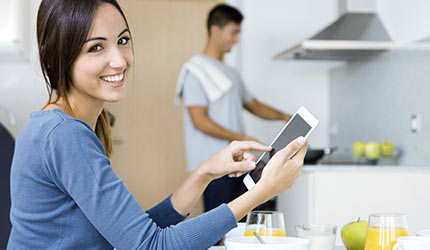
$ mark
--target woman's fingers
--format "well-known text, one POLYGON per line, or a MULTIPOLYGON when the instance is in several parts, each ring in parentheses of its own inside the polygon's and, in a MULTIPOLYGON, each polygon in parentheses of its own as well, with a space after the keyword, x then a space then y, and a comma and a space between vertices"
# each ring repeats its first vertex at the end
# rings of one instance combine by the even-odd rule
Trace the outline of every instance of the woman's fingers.
POLYGON ((252 153, 248 152, 244 152, 243 157, 244 160, 247 161, 255 161, 256 159, 254 155, 252 153))
POLYGON ((236 142, 232 143, 233 148, 232 152, 235 153, 253 150, 262 151, 267 151, 267 152, 272 150, 272 148, 263 144, 253 141, 239 141, 241 142, 236 142))
MULTIPOLYGON (((255 167, 255 156, 251 153, 247 151, 251 150, 270 151, 273 149, 260 143, 253 141, 242 141, 240 142, 234 142, 231 146, 233 147, 232 151, 233 161, 228 164, 228 171, 229 177, 238 177, 254 169, 255 167)), ((306 152, 307 146, 306 141, 303 137, 299 137, 290 143, 290 144, 277 153, 281 156, 281 164, 285 164, 293 153, 296 153, 295 157, 299 159, 303 158, 306 152)))
POLYGON ((307 151, 308 145, 306 142, 299 150, 293 158, 295 158, 296 157, 301 159, 305 157, 307 151))
POLYGON ((306 141, 304 137, 300 136, 293 141, 288 144, 288 145, 277 153, 282 156, 282 160, 284 164, 294 153, 299 154, 301 156, 306 153, 306 150, 300 150, 306 143, 306 141))
POLYGON ((236 172, 238 173, 234 173, 227 175, 231 178, 236 178, 241 176, 246 173, 248 172, 236 172))
POLYGON ((254 161, 239 161, 237 162, 231 162, 229 165, 229 175, 230 177, 233 173, 235 178, 241 175, 254 169, 255 169, 255 165, 256 166, 254 161), (240 173, 240 175, 235 175, 238 173, 240 173))

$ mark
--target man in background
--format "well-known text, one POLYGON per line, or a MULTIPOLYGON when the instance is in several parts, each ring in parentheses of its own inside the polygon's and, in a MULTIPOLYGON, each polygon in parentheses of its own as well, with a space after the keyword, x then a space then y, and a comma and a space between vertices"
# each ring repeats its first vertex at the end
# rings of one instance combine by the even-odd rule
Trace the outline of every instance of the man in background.
MULTIPOLYGON (((176 93, 177 102, 181 99, 185 107, 184 113, 185 119, 185 144, 187 160, 187 168, 189 172, 227 146, 232 141, 255 140, 245 134, 242 111, 244 109, 257 116, 269 120, 283 120, 288 121, 292 116, 276 110, 258 101, 248 90, 244 84, 239 72, 234 68, 222 62, 225 56, 239 40, 243 15, 236 9, 223 3, 214 7, 210 12, 207 19, 208 39, 203 52, 192 57, 183 67, 178 82, 176 93)), ((242 181, 243 177, 233 176, 225 176, 210 183, 204 193, 204 208, 207 212, 223 203, 227 203, 247 191, 242 181)))

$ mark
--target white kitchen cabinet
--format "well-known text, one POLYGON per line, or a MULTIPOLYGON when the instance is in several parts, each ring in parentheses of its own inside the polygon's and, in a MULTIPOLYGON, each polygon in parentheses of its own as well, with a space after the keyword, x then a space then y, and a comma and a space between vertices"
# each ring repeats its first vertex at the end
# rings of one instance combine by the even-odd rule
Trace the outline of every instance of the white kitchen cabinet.
POLYGON ((295 235, 294 225, 311 223, 320 224, 334 224, 338 226, 337 245, 343 245, 340 236, 340 231, 343 225, 358 219, 358 216, 367 221, 369 214, 386 212, 405 213, 408 221, 409 235, 414 235, 416 231, 423 229, 430 229, 430 167, 382 166, 315 166, 304 166, 302 175, 294 186, 280 195, 278 199, 278 210, 284 212, 288 235, 295 235))

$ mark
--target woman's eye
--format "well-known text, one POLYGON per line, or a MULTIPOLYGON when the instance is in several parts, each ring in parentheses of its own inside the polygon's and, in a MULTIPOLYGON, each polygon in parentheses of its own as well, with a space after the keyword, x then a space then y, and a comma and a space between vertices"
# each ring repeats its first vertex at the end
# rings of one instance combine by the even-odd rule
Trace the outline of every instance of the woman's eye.
POLYGON ((89 52, 97 52, 101 50, 102 48, 102 46, 100 45, 94 45, 96 46, 92 46, 89 50, 89 52))
POLYGON ((119 45, 125 45, 129 42, 130 38, 128 37, 123 37, 119 39, 118 42, 119 45))

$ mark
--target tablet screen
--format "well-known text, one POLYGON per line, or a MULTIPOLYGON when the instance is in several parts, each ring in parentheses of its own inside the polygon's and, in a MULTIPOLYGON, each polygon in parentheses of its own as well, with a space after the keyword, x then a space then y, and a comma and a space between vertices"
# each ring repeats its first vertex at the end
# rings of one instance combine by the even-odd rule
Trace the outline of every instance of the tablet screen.
POLYGON ((250 175, 254 181, 256 183, 260 178, 264 167, 273 155, 278 151, 282 149, 286 146, 292 141, 298 137, 301 136, 305 137, 307 133, 311 130, 311 126, 297 113, 289 122, 287 126, 283 129, 271 145, 273 151, 263 153, 259 160, 258 160, 256 164, 256 168, 250 172, 250 175))

